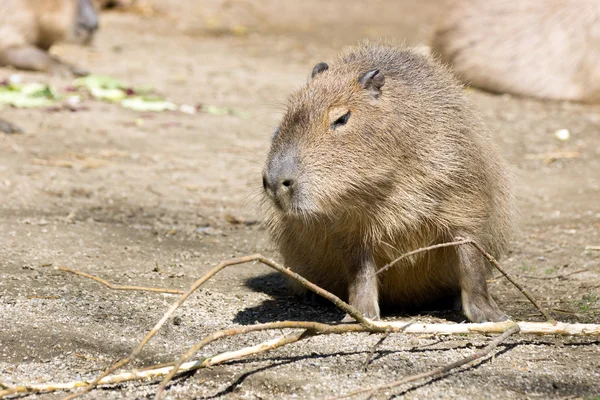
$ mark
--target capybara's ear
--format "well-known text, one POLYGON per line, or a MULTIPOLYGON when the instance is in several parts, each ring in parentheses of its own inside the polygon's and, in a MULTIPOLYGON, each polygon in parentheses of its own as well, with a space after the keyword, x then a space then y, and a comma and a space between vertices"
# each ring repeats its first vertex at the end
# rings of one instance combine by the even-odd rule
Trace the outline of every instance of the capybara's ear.
POLYGON ((317 75, 325 71, 329 68, 328 64, 324 62, 319 62, 321 63, 316 64, 312 71, 311 78, 313 78, 317 75))
POLYGON ((377 97, 378 97, 385 82, 385 78, 383 74, 377 69, 373 69, 368 71, 359 78, 359 82, 362 87, 367 90, 371 91, 377 97))

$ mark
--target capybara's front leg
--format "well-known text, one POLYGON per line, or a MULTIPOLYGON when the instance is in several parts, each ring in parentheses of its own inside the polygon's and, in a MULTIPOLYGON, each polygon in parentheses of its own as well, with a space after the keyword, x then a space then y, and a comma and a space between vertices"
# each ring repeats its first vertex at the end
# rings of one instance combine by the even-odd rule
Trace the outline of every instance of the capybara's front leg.
MULTIPOLYGON (((348 267, 348 286, 349 304, 357 309, 366 317, 372 319, 380 319, 378 284, 378 279, 376 275, 376 266, 370 251, 361 251, 355 259, 354 263, 348 267)), ((352 317, 346 315, 344 322, 353 321, 352 317)))

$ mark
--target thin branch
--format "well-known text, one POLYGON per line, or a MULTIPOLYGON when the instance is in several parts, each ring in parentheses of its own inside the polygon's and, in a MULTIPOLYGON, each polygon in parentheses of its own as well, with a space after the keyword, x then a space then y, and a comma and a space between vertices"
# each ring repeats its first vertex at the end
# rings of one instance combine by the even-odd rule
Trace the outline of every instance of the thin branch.
POLYGON ((388 337, 390 335, 390 331, 383 334, 383 335, 371 348, 363 364, 362 368, 364 372, 366 372, 373 358, 375 352, 388 337))
POLYGON ((423 379, 437 377, 435 376, 443 375, 456 368, 473 363, 480 360, 485 357, 510 336, 520 331, 519 324, 514 324, 500 335, 488 344, 487 346, 471 355, 459 360, 428 372, 417 374, 389 383, 377 386, 354 391, 341 396, 334 397, 331 399, 337 399, 348 398, 360 394, 367 393, 367 398, 368 398, 377 392, 386 389, 391 389, 402 385, 408 383, 423 379))
POLYGON ((589 271, 589 268, 586 268, 582 269, 565 274, 563 274, 552 276, 538 276, 522 274, 516 274, 517 276, 527 278, 533 279, 548 280, 554 280, 556 279, 561 280, 565 280, 569 278, 570 276, 589 271))
POLYGON ((423 324, 415 322, 391 321, 387 322, 381 321, 373 321, 373 323, 386 331, 395 332, 403 332, 407 334, 426 334, 441 335, 464 334, 471 334, 475 333, 482 334, 502 333, 515 324, 519 325, 521 334, 542 335, 581 336, 596 336, 600 337, 600 324, 593 324, 567 323, 554 321, 550 322, 505 321, 501 322, 471 323, 460 324, 452 323, 441 323, 423 324))
POLYGON ((268 351, 312 337, 313 333, 306 329, 305 331, 288 335, 261 343, 257 345, 234 351, 227 352, 205 359, 202 364, 205 367, 207 367, 223 363, 228 361, 235 360, 252 355, 268 351))
POLYGON ((274 269, 295 280, 308 289, 325 298, 333 303, 339 308, 347 313, 363 326, 368 327, 376 331, 381 330, 377 326, 367 319, 356 309, 343 301, 338 297, 310 282, 304 278, 272 260, 266 258, 259 254, 255 254, 247 256, 226 260, 219 263, 203 276, 199 279, 185 292, 179 298, 168 310, 158 322, 131 353, 131 354, 115 363, 99 375, 88 385, 81 391, 73 394, 65 398, 65 400, 71 400, 93 389, 100 381, 103 378, 129 363, 139 355, 145 346, 166 322, 175 311, 178 308, 185 302, 188 297, 209 279, 226 267, 255 261, 260 262, 274 269))
POLYGON ((68 272, 73 274, 91 279, 104 285, 113 290, 136 291, 142 291, 163 293, 174 294, 182 294, 185 293, 181 290, 175 289, 159 288, 136 286, 118 285, 114 285, 107 281, 103 279, 93 275, 65 267, 60 267, 55 267, 56 271, 57 270, 68 272))
POLYGON ((385 271, 394 266, 400 261, 415 254, 440 248, 456 246, 465 244, 472 243, 472 240, 468 239, 461 239, 459 240, 433 245, 417 249, 409 252, 402 255, 385 265, 374 274, 372 275, 375 276, 385 271))
POLYGON ((567 151, 563 152, 553 152, 533 154, 525 154, 525 159, 530 160, 542 160, 546 163, 549 163, 555 160, 562 159, 566 159, 579 158, 581 157, 581 153, 574 151, 567 151))

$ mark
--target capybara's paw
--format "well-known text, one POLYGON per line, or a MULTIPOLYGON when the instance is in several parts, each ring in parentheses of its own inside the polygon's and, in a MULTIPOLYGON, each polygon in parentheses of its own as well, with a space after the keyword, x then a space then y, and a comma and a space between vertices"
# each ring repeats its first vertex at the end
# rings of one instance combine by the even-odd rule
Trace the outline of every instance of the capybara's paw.
POLYGON ((485 298, 484 296, 476 296, 465 301, 463 298, 463 312, 471 322, 479 323, 486 322, 501 322, 509 319, 509 317, 501 311, 492 299, 485 298))
MULTIPOLYGON (((374 301, 370 301, 360 302, 357 304, 351 304, 367 318, 373 320, 380 320, 380 311, 378 303, 375 299, 374 301)), ((342 322, 353 322, 356 320, 347 313, 342 322)))

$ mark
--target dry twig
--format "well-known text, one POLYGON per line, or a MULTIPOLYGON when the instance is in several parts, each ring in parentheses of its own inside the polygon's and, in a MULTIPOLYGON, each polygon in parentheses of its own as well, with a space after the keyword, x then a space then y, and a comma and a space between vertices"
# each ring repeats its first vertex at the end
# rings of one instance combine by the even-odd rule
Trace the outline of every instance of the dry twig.
POLYGON ((549 164, 557 160, 564 159, 572 159, 581 158, 581 153, 574 151, 565 151, 561 152, 534 153, 526 154, 524 159, 531 160, 543 160, 545 164, 549 164))
POLYGON ((368 355, 365 360, 362 367, 364 372, 366 372, 370 363, 373 358, 375 352, 387 338, 389 336, 390 332, 386 332, 371 348, 368 355))
POLYGON ((373 387, 357 390, 344 395, 331 398, 332 399, 337 399, 348 398, 360 394, 367 393, 366 397, 368 398, 380 390, 395 388, 404 384, 423 379, 437 377, 435 376, 443 375, 454 369, 477 361, 485 357, 501 343, 513 334, 518 333, 520 329, 518 324, 514 324, 486 346, 482 349, 469 356, 431 371, 413 375, 393 382, 373 387))
POLYGON ((416 254, 440 248, 447 247, 457 246, 472 243, 472 240, 459 238, 456 241, 437 244, 417 249, 404 254, 395 259, 387 264, 376 272, 373 276, 380 274, 396 265, 401 260, 416 254))
POLYGON ((517 274, 517 276, 526 278, 544 280, 553 280, 557 279, 560 280, 564 280, 568 279, 568 277, 581 273, 589 271, 589 268, 584 268, 586 269, 582 269, 565 274, 563 274, 552 276, 540 276, 521 274, 517 274))
POLYGON ((134 291, 143 291, 163 293, 174 294, 182 294, 185 293, 181 290, 176 289, 158 288, 138 286, 114 285, 107 281, 103 279, 93 275, 83 272, 64 267, 55 267, 56 270, 64 271, 91 279, 104 285, 113 290, 134 291))

